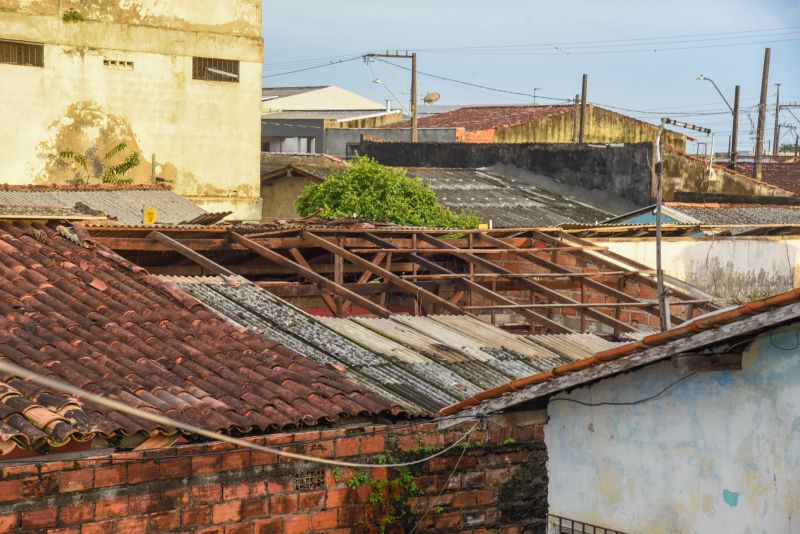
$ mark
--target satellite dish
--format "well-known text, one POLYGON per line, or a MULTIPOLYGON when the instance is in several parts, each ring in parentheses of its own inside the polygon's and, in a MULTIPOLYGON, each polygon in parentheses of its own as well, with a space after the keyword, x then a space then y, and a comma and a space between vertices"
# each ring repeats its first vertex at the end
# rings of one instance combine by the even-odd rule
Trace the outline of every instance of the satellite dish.
POLYGON ((441 95, 437 92, 428 92, 423 98, 424 103, 427 104, 432 104, 439 100, 441 95))

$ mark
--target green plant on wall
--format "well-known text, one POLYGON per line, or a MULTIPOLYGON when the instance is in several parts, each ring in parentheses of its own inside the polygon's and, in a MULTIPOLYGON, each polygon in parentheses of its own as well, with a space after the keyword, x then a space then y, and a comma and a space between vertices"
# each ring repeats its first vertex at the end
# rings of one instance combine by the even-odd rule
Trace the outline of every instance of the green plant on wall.
POLYGON ((62 16, 62 20, 67 23, 76 23, 84 20, 81 13, 75 9, 70 9, 65 11, 62 16))
POLYGON ((296 202, 298 213, 303 217, 315 214, 331 219, 353 217, 366 220, 388 222, 405 225, 460 229, 477 227, 481 220, 476 215, 457 213, 440 204, 433 190, 418 177, 409 177, 404 169, 387 167, 368 157, 358 157, 353 160, 346 170, 328 176, 324 182, 309 184, 296 202))
POLYGON ((69 150, 62 150, 58 152, 58 163, 60 167, 65 168, 71 165, 75 172, 75 184, 81 184, 96 183, 125 184, 133 183, 131 179, 126 178, 127 173, 141 164, 140 154, 134 151, 123 158, 121 162, 115 164, 111 162, 122 154, 128 146, 125 142, 121 142, 100 157, 95 146, 90 148, 83 154, 69 150))

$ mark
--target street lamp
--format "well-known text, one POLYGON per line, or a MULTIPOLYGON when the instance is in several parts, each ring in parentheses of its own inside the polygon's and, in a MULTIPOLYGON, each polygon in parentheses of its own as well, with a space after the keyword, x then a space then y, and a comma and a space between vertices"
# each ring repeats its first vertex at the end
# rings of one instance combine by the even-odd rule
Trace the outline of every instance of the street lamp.
MULTIPOLYGON (((739 108, 740 86, 737 85, 735 88, 734 107, 731 106, 714 81, 701 73, 696 79, 703 81, 709 81, 714 87, 732 113, 733 121, 731 136, 729 144, 729 164, 730 168, 735 169, 738 150, 738 114, 739 108)), ((713 146, 712 153, 713 155, 713 146)))
POLYGON ((397 97, 389 87, 389 86, 379 79, 373 79, 373 83, 383 86, 389 93, 398 103, 405 113, 408 114, 408 112, 406 108, 403 104, 401 100, 397 97))
POLYGON ((722 98, 733 115, 734 111, 729 103, 714 81, 710 78, 702 74, 697 77, 697 80, 705 81, 709 81, 714 87, 718 93, 722 98))

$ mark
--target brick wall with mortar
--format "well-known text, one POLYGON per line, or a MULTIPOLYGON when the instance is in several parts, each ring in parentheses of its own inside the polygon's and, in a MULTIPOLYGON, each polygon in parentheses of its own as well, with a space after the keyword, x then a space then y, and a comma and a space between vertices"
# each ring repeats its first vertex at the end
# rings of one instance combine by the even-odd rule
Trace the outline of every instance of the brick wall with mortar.
MULTIPOLYGON (((410 531, 426 510, 430 510, 416 532, 442 532, 503 533, 542 532, 547 500, 546 456, 541 425, 504 428, 490 426, 472 433, 467 447, 458 447, 409 470, 405 484, 394 483, 401 475, 397 469, 370 470, 367 479, 356 469, 340 469, 283 458, 268 453, 240 449, 225 443, 192 444, 173 448, 124 453, 88 459, 0 467, 0 532, 68 534, 184 532, 210 534, 287 534, 309 532, 337 534, 381 531, 380 522, 392 513, 396 519, 385 523, 385 533, 410 531), (410 482, 423 492, 415 497, 408 489, 410 482)), ((402 428, 375 426, 281 434, 249 439, 253 442, 316 456, 374 463, 384 455, 403 460, 426 457, 462 436, 463 428, 439 433, 431 423, 402 428)))

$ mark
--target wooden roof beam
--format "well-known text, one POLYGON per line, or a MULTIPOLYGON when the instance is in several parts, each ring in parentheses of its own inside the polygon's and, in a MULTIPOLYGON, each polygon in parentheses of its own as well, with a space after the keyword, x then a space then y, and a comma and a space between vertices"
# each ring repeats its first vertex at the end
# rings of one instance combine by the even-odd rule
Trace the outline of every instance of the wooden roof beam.
POLYGON ((208 258, 202 255, 183 244, 159 232, 153 232, 149 234, 149 239, 153 240, 199 265, 204 269, 217 275, 232 276, 237 276, 236 274, 208 258))
MULTIPOLYGON (((513 278, 513 280, 521 286, 547 297, 557 302, 573 304, 581 304, 576 301, 558 292, 543 285, 528 279, 522 278, 513 278)), ((585 314, 592 317, 597 320, 622 331, 634 332, 638 330, 629 324, 597 310, 589 308, 585 310, 585 314)), ((458 257, 474 264, 479 265, 491 271, 503 274, 513 274, 511 271, 482 257, 469 254, 457 254, 458 257)), ((456 248, 456 247, 429 235, 421 234, 420 238, 438 246, 442 248, 456 248)))
MULTIPOLYGON (((496 302, 507 305, 515 305, 515 302, 467 278, 463 274, 463 278, 456 280, 464 287, 496 302)), ((532 321, 537 323, 557 333, 574 333, 574 331, 565 326, 531 310, 522 309, 517 312, 532 321)), ((436 273, 451 276, 457 274, 450 270, 416 254, 408 254, 409 257, 420 265, 436 273)), ((377 244, 389 249, 394 245, 389 241, 372 234, 366 234, 366 236, 377 244)))
POLYGON ((389 310, 370 300, 312 271, 274 251, 271 250, 231 230, 229 234, 232 241, 242 245, 258 255, 294 272, 298 275, 327 290, 365 308, 380 317, 387 318, 392 314, 389 310))
POLYGON ((435 294, 430 292, 367 260, 350 252, 326 239, 305 230, 304 237, 311 244, 324 249, 381 277, 419 299, 427 302, 435 307, 453 314, 464 315, 464 310, 435 294))

